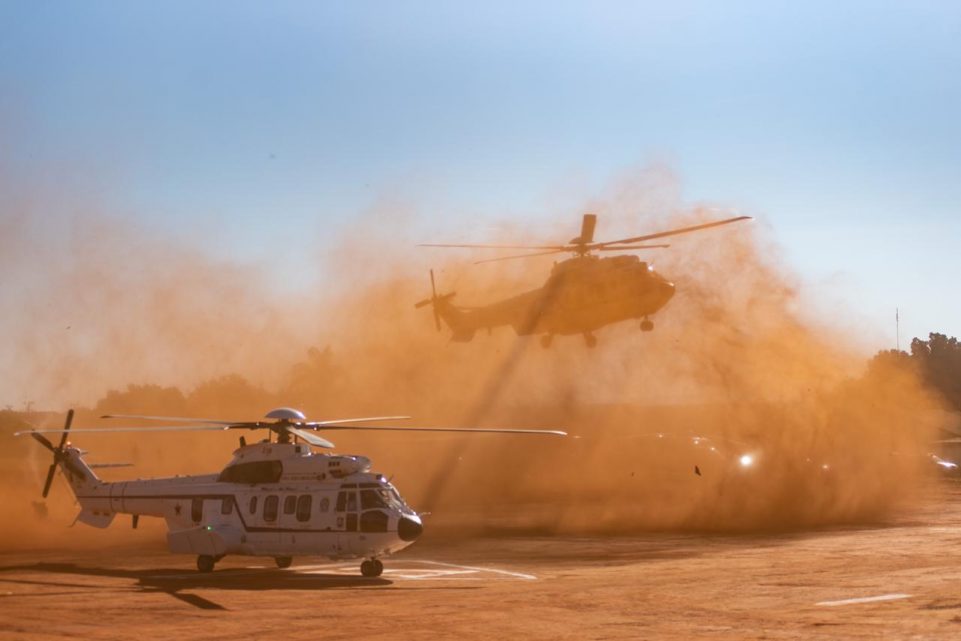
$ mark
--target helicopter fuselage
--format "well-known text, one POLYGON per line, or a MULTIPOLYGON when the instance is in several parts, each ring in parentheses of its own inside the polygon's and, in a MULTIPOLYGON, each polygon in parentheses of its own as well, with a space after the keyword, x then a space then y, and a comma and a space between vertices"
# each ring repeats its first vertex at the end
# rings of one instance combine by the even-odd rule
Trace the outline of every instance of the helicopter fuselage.
POLYGON ((171 552, 200 555, 216 560, 227 554, 272 556, 279 559, 294 556, 324 556, 335 559, 360 558, 375 559, 393 554, 411 544, 422 532, 421 520, 384 476, 369 472, 370 462, 366 457, 316 454, 305 443, 262 443, 246 445, 235 451, 233 459, 220 474, 216 474, 111 482, 100 481, 83 461, 78 449, 68 448, 61 466, 83 509, 77 520, 98 527, 107 527, 117 514, 162 517, 168 526, 167 543, 171 552))
POLYGON ((636 256, 628 254, 599 258, 592 252, 619 252, 670 247, 664 244, 648 244, 670 237, 701 231, 752 219, 743 215, 608 241, 594 241, 597 214, 584 213, 580 234, 564 244, 527 245, 505 244, 421 244, 425 247, 536 250, 531 253, 500 257, 477 262, 492 262, 570 252, 576 257, 555 264, 551 274, 543 287, 486 306, 470 308, 454 306, 450 301, 454 293, 437 294, 431 269, 431 297, 416 303, 415 307, 432 306, 438 331, 442 318, 452 331, 452 340, 460 342, 470 341, 478 329, 489 329, 502 325, 512 325, 518 335, 542 334, 541 343, 548 348, 554 334, 583 334, 588 347, 595 347, 597 340, 592 332, 609 324, 641 317, 640 330, 649 332, 655 327, 649 317, 667 304, 674 294, 674 285, 636 256))
POLYGON ((674 295, 674 285, 658 273, 647 263, 632 255, 607 257, 581 256, 556 263, 546 283, 541 287, 507 299, 477 308, 460 308, 446 301, 438 304, 438 313, 452 329, 454 341, 469 341, 477 330, 509 325, 520 335, 540 334, 555 335, 588 334, 609 324, 632 319, 646 319, 666 305, 674 295))

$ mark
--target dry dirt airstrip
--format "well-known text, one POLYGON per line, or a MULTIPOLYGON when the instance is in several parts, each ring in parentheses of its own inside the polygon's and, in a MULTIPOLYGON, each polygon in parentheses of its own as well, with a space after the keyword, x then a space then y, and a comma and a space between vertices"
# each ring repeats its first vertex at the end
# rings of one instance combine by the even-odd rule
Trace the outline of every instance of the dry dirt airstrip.
POLYGON ((648 533, 629 538, 488 538, 451 542, 432 541, 429 535, 387 563, 381 579, 361 579, 355 565, 306 558, 289 570, 278 570, 256 559, 227 557, 212 575, 197 575, 191 558, 167 555, 160 547, 115 549, 98 552, 0 553, 0 640, 95 639, 433 639, 613 639, 712 638, 961 639, 961 486, 948 483, 929 490, 919 506, 883 525, 833 528, 801 533, 737 536, 648 533))

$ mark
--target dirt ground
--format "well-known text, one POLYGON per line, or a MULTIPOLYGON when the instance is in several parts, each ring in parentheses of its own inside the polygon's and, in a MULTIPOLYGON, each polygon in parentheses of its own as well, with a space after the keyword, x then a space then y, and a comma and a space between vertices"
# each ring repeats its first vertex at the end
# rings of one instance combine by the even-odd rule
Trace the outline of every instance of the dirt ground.
POLYGON ((835 528, 800 533, 742 536, 643 534, 629 538, 485 538, 452 542, 432 540, 430 535, 388 562, 382 578, 361 579, 356 564, 303 558, 290 570, 277 570, 260 559, 226 558, 212 575, 197 575, 191 558, 169 555, 158 546, 91 551, 0 554, 0 637, 6 641, 71 638, 128 640, 136 636, 159 639, 355 639, 372 637, 414 639, 649 639, 672 638, 750 639, 821 638, 868 639, 956 639, 961 633, 961 485, 947 484, 929 488, 919 506, 884 525, 835 528))

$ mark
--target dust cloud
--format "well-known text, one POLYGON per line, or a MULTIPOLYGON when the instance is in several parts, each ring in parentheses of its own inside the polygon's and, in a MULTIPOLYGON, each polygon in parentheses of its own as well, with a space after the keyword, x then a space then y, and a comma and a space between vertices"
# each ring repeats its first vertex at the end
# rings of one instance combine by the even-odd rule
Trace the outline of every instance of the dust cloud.
MULTIPOLYGON (((716 229, 674 239, 672 248, 644 256, 678 287, 673 301, 655 316, 655 331, 643 334, 635 321, 604 327, 593 350, 579 337, 556 337, 550 350, 506 327, 480 333, 469 343, 450 343, 448 329, 436 333, 430 311, 412 306, 431 292, 426 268, 434 267, 440 293, 457 290, 456 304, 481 305, 543 284, 554 257, 471 265, 475 253, 414 248, 414 243, 461 239, 411 238, 408 211, 400 222, 386 206, 363 215, 313 268, 339 284, 306 293, 294 304, 273 292, 264 265, 231 263, 100 215, 81 215, 55 243, 26 255, 21 247, 37 239, 27 222, 5 224, 5 244, 21 248, 6 306, 20 310, 2 325, 12 349, 5 368, 44 409, 78 402, 87 407, 75 424, 91 426, 103 410, 254 420, 276 405, 297 406, 314 419, 383 414, 411 414, 415 425, 564 428, 570 437, 334 433, 338 451, 366 454, 427 517, 428 528, 448 536, 509 532, 626 534, 653 529, 731 531, 787 529, 882 520, 910 499, 923 475, 924 456, 935 431, 938 402, 914 373, 869 360, 857 338, 806 314, 810 303, 762 222, 716 229)), ((11 439, 4 428, 4 547, 90 542, 103 534, 81 526, 66 532, 61 525, 72 517, 66 485, 57 480, 47 515, 36 502, 49 455, 29 439, 11 439)), ((725 215, 683 203, 675 180, 661 171, 645 171, 612 185, 607 195, 588 204, 600 216, 596 237, 601 240, 685 225, 725 215)), ((76 437, 94 460, 132 461, 137 477, 211 471, 227 462, 236 434, 76 437)), ((583 208, 576 202, 546 229, 513 224, 483 242, 558 241, 575 235, 583 208)), ((125 478, 131 470, 104 470, 104 478, 125 478)), ((159 541, 159 529, 147 527, 149 541, 159 541)))

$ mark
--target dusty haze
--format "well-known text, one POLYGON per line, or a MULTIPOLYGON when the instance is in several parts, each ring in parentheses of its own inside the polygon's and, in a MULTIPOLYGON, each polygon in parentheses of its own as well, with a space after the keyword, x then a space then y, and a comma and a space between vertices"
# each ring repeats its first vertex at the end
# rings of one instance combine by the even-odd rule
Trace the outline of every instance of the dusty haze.
MULTIPOLYGON (((881 520, 912 494, 933 432, 937 401, 911 372, 866 369, 867 356, 852 337, 803 311, 810 305, 761 220, 673 239, 673 248, 645 254, 678 288, 674 300, 654 318, 655 332, 643 333, 630 321, 598 331, 599 346, 589 351, 580 337, 557 337, 549 350, 505 327, 461 345, 448 342, 448 332, 436 333, 429 310, 412 307, 430 292, 426 265, 436 268, 439 291, 455 290, 460 304, 482 304, 541 284, 550 272, 551 258, 471 266, 471 252, 417 249, 414 242, 463 239, 409 237, 410 211, 399 221, 389 206, 367 213, 313 266, 339 285, 305 293, 298 301, 275 292, 261 265, 213 260, 201 250, 152 235, 103 213, 77 213, 49 244, 25 201, 20 211, 3 213, 4 303, 17 312, 2 322, 9 350, 2 363, 4 377, 46 410, 85 405, 76 426, 93 425, 97 410, 136 411, 251 420, 277 405, 301 407, 312 419, 404 412, 426 425, 566 428, 572 437, 333 434, 339 451, 368 454, 377 470, 391 476, 414 507, 432 512, 427 527, 451 535, 524 530, 548 533, 629 533, 652 529, 750 531, 881 520), (168 387, 167 391, 121 394, 128 384, 168 387), (757 462, 747 470, 735 463, 748 452, 757 462), (708 436, 715 449, 690 443, 694 436, 708 436)), ((727 215, 683 203, 671 177, 648 171, 614 183, 605 198, 573 204, 547 230, 514 223, 479 242, 563 241, 577 233, 581 211, 597 212, 599 240, 678 226, 727 215)), ((95 543, 105 534, 82 526, 66 529, 74 513, 65 482, 55 482, 47 516, 36 503, 49 455, 31 440, 4 436, 4 521, 0 542, 4 547, 95 543)), ((235 443, 235 434, 75 437, 94 459, 133 461, 137 470, 105 470, 104 478, 210 471, 222 467, 235 443)), ((159 540, 159 527, 134 534, 118 521, 106 536, 109 541, 159 540)))

